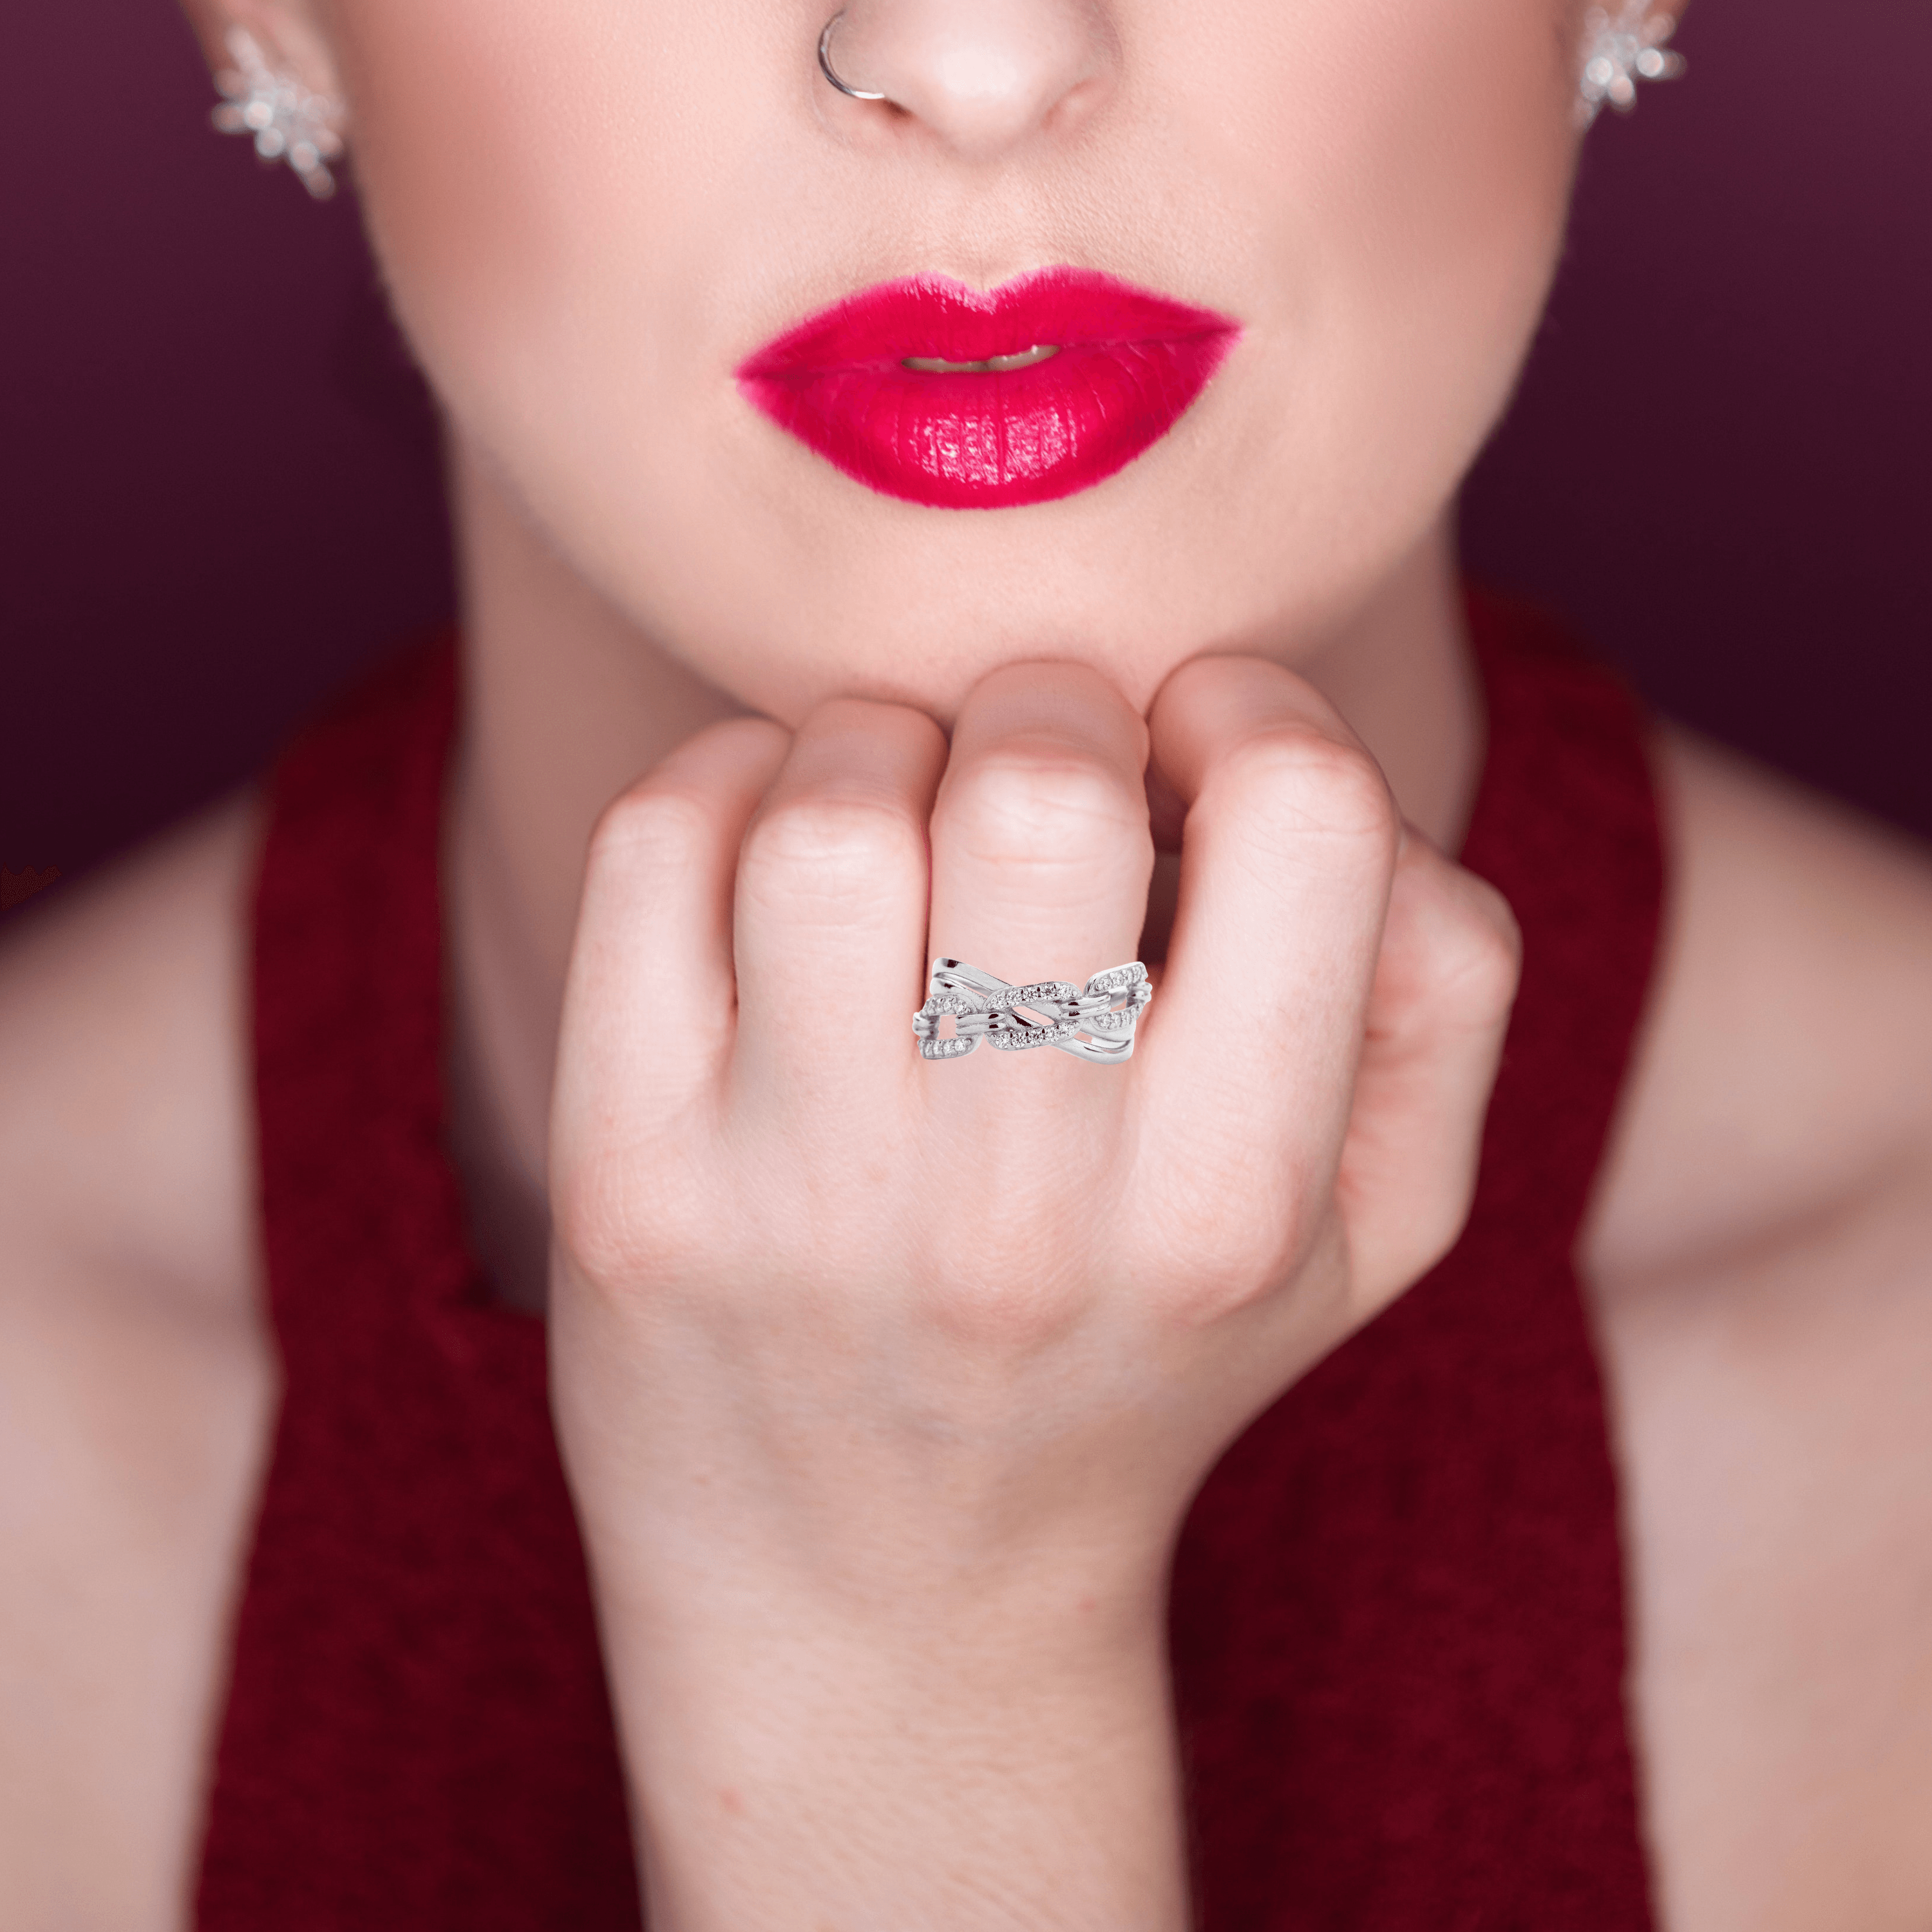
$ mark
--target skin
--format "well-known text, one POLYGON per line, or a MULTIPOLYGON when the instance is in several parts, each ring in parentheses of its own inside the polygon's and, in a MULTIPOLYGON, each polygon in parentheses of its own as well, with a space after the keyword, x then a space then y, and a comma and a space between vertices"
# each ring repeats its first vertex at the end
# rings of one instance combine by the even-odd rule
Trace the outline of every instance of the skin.
MULTIPOLYGON (((1184 1889, 1160 1657, 1160 1564, 1191 1484, 1250 1414, 1412 1280, 1455 1235, 1515 965, 1507 909, 1452 862, 1481 754, 1447 532, 1454 486, 1506 398, 1561 242, 1576 13, 1555 0, 1223 6, 860 0, 839 31, 840 68, 899 105, 848 102, 814 78, 815 11, 464 0, 260 1, 238 14, 312 84, 347 97, 357 172, 395 304, 448 410, 472 698, 448 826, 458 1151, 478 1238, 508 1299, 550 1310, 560 1432, 591 1555, 657 1926, 1182 1925, 1184 1889), (751 347, 851 287, 923 268, 986 284, 1047 260, 1090 264, 1238 316, 1244 338, 1174 434, 1100 490, 1021 512, 940 514, 868 495, 754 416, 728 379, 751 347), (1161 982, 1136 1061, 1105 1073, 1050 1054, 925 1069, 897 1035, 833 1040, 796 1022, 801 975, 858 1013, 910 1010, 930 950, 1072 977, 1143 951, 1161 982), (1000 1210, 968 1214, 934 1180, 962 1154, 1007 1182, 1000 1210), (1218 1051, 1220 1011, 1274 1003, 1252 1062, 1218 1051)), ((1586 1244, 1625 1482, 1646 1818, 1671 1932, 1921 1928, 1932 1916, 1932 875, 1916 853, 1707 748, 1670 736, 1659 755, 1677 866, 1659 988, 1586 1244)), ((14 928, 0 954, 0 1162, 11 1238, 0 1304, 0 1878, 10 1924, 166 1928, 184 1912, 232 1596, 275 1398, 251 1216, 243 947, 254 804, 241 799, 14 928)))

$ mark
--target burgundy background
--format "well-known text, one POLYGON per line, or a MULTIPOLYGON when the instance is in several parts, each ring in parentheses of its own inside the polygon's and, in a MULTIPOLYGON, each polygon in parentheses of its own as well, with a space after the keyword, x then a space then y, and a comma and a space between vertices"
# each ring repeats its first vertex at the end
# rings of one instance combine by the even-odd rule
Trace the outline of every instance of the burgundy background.
MULTIPOLYGON (((194 45, 168 0, 12 0, 0 29, 0 866, 79 871, 250 772, 321 694, 452 604, 431 413, 388 322, 348 196, 326 208, 205 127, 210 94, 194 45)), ((1900 821, 1932 832, 1932 6, 1918 0, 1700 0, 1678 40, 1694 70, 1677 86, 1648 88, 1630 123, 1606 116, 1589 144, 1569 256, 1519 402, 1472 482, 1465 521, 1472 567, 1566 610, 1654 700, 1682 717, 1900 821)))

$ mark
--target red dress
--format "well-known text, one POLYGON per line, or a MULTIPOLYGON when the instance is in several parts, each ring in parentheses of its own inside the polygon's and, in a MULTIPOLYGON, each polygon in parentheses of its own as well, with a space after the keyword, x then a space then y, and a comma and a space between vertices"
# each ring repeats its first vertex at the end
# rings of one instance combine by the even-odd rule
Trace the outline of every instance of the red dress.
MULTIPOLYGON (((1260 1418, 1210 1474, 1190 1515, 1177 1561, 1172 1630, 1198 1894, 1206 1932, 1647 1932, 1651 1923, 1628 1729, 1618 1499, 1598 1370, 1570 1257, 1649 976, 1660 893, 1660 842, 1639 716, 1620 688, 1525 614, 1475 600, 1472 614, 1488 695, 1489 751, 1464 860, 1505 892, 1525 932, 1525 976, 1490 1116, 1472 1220, 1450 1258, 1260 1418)), ((207 1932, 476 1932, 635 1927, 640 1915, 620 1766, 579 1540, 552 1437, 541 1322, 494 1306, 465 1241, 458 1189, 445 1152, 437 838, 455 677, 446 646, 387 672, 297 743, 277 771, 256 907, 254 1000, 264 1234, 285 1390, 241 1604, 200 1869, 197 1922, 207 1932)))

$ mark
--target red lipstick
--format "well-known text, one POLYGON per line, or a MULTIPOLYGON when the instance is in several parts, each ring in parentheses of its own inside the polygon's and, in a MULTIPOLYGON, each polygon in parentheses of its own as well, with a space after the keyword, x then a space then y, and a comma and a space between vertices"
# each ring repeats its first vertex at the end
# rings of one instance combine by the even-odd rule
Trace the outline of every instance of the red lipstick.
POLYGON ((1132 287, 1106 274, 1063 267, 1036 271, 982 292, 946 277, 923 276, 872 287, 809 318, 757 351, 736 371, 740 388, 759 410, 848 476, 884 494, 940 508, 997 508, 1048 501, 1089 488, 1122 468, 1160 438, 1192 403, 1240 332, 1231 319, 1132 287))

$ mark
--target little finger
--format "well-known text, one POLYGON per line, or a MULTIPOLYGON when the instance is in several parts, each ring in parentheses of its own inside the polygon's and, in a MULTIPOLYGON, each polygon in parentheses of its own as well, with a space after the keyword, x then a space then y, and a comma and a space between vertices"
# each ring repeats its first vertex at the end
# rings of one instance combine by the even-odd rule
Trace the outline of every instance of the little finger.
POLYGON ((1438 1260, 1460 1234, 1473 1197, 1485 1114, 1499 1060, 1519 975, 1520 942, 1514 916, 1498 892, 1445 857, 1412 830, 1397 864, 1369 1010, 1353 1112, 1339 1170, 1336 1197, 1348 1234, 1353 1279, 1364 1319, 1438 1260))

